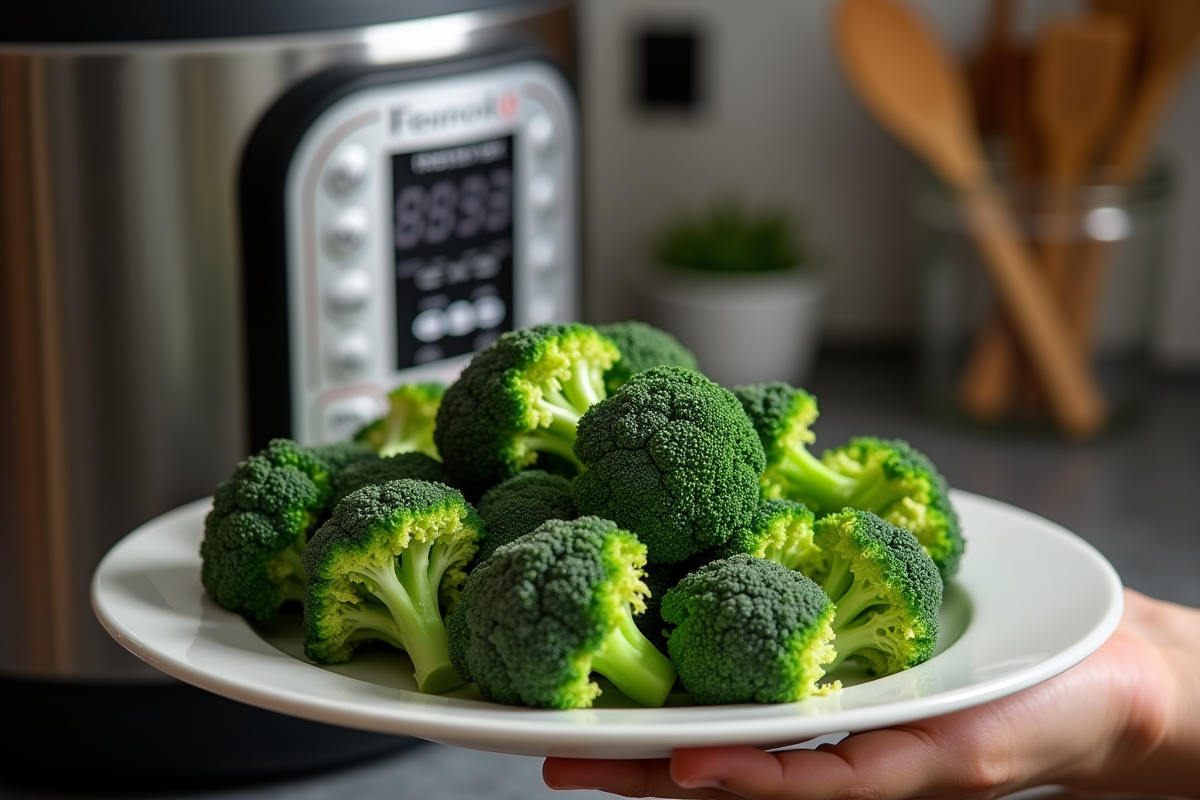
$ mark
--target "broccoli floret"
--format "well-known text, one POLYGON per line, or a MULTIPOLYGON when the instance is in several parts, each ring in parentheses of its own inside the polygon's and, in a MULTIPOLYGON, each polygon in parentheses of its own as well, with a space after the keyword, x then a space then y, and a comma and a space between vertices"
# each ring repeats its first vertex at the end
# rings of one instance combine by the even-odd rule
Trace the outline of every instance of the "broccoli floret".
POLYGON ((472 496, 534 464, 540 452, 552 454, 579 466, 573 452, 577 424, 586 409, 606 396, 603 375, 620 356, 615 345, 588 326, 548 324, 505 333, 473 358, 458 380, 448 388, 439 411, 434 438, 445 465, 472 496))
POLYGON ((383 458, 375 457, 357 462, 347 467, 334 481, 334 492, 330 501, 330 511, 348 495, 365 486, 408 478, 445 484, 453 487, 453 480, 442 464, 424 453, 409 452, 383 458))
POLYGON ((819 460, 806 449, 815 439, 810 429, 818 415, 816 398, 781 381, 738 387, 734 389, 760 437, 767 456, 767 466, 761 477, 764 497, 784 498, 806 503, 819 516, 847 507, 873 512, 913 532, 948 580, 956 572, 964 547, 959 520, 948 500, 948 485, 929 459, 903 441, 860 436, 839 449, 827 450, 819 460))
POLYGON ((669 624, 668 647, 684 688, 701 704, 798 701, 821 691, 817 684, 834 658, 832 621, 835 611, 833 603, 812 580, 779 564, 742 553, 711 562, 681 580, 662 600, 662 618, 669 624))
POLYGON ((718 551, 721 556, 744 553, 771 561, 801 572, 814 580, 820 580, 824 559, 813 540, 814 513, 803 504, 786 500, 769 500, 761 503, 755 513, 750 528, 738 530, 718 551))
POLYGON ((642 611, 647 588, 642 579, 645 549, 636 536, 603 519, 586 517, 570 521, 550 520, 529 534, 500 548, 472 572, 449 621, 452 661, 462 676, 474 681, 486 698, 505 703, 554 708, 589 707, 601 689, 590 677, 594 670, 642 706, 661 706, 677 678, 674 666, 638 631, 632 615, 642 611))
POLYGON ((354 440, 370 447, 382 457, 386 457, 409 452, 420 452, 436 458, 438 454, 433 437, 435 421, 446 387, 439 381, 400 385, 389 393, 390 408, 385 416, 365 426, 356 433, 354 440))
POLYGON ((668 332, 639 321, 630 320, 596 326, 596 331, 614 341, 622 356, 605 375, 607 390, 611 395, 633 375, 656 366, 678 366, 699 371, 697 357, 668 332))
POLYGON ((437 693, 462 683, 450 664, 443 609, 454 602, 465 576, 464 568, 474 554, 483 530, 482 521, 457 490, 432 482, 407 479, 367 486, 346 497, 314 536, 302 560, 309 579, 304 608, 305 654, 319 663, 340 663, 348 660, 362 640, 381 640, 407 651, 413 663, 418 687, 422 692, 437 693))
POLYGON ((948 580, 957 572, 965 547, 959 519, 949 500, 949 485, 930 460, 903 440, 856 437, 843 446, 824 451, 821 462, 834 470, 857 480, 864 493, 847 505, 876 513, 888 522, 911 531, 936 564, 943 579, 948 580), (875 489, 864 488, 873 482, 875 489))
POLYGON ((823 587, 837 608, 833 621, 834 643, 837 654, 831 669, 850 657, 862 662, 872 675, 887 675, 916 665, 930 658, 938 638, 938 610, 942 600, 943 584, 935 565, 910 531, 891 524, 869 512, 847 509, 816 521, 814 538, 827 560, 823 587))
POLYGON ((304 599, 305 574, 300 561, 311 528, 319 518, 331 492, 329 467, 323 460, 290 440, 278 439, 239 464, 230 478, 218 485, 213 497, 213 508, 206 517, 204 536, 200 550, 202 560, 201 579, 206 592, 221 606, 258 622, 273 618, 283 602, 304 599))
POLYGON ((567 478, 540 470, 526 470, 487 491, 477 505, 477 509, 486 526, 487 536, 476 555, 475 563, 482 563, 500 546, 528 534, 548 520, 574 520, 578 515, 571 493, 571 482, 567 478))
POLYGON ((759 477, 765 464, 762 447, 736 397, 700 374, 682 367, 657 367, 635 375, 609 398, 593 406, 580 422, 575 452, 586 468, 574 481, 573 492, 579 512, 614 520, 621 527, 632 531, 647 545, 650 563, 672 563, 725 542, 736 530, 748 528, 759 501, 759 477))

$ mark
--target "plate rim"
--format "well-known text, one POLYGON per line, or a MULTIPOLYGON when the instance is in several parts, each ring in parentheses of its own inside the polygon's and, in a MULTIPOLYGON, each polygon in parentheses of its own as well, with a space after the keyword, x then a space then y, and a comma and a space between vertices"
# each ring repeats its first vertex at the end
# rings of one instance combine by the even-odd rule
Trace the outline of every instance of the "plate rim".
MULTIPOLYGON (((250 685, 242 675, 216 672, 173 657, 126 625, 103 588, 107 578, 147 536, 211 506, 211 497, 198 500, 167 512, 136 528, 107 551, 93 575, 90 595, 94 613, 108 633, 130 652, 168 675, 236 701, 309 720, 391 734, 412 736, 506 752, 526 752, 513 747, 524 743, 537 749, 587 753, 592 757, 629 757, 629 752, 664 747, 659 738, 669 732, 670 748, 740 742, 796 742, 823 734, 886 727, 940 715, 989 702, 1041 683, 1076 665, 1102 645, 1116 628, 1123 612, 1122 582, 1115 569, 1094 546, 1056 523, 1008 503, 961 490, 951 490, 954 505, 974 505, 1000 515, 1015 515, 1070 544, 1079 554, 1090 559, 1104 577, 1109 605, 1090 631, 1073 644, 1039 661, 990 679, 924 696, 871 706, 810 715, 768 713, 790 704, 670 707, 665 709, 584 709, 565 711, 520 708, 496 704, 465 709, 440 698, 413 694, 387 707, 344 704, 319 696, 296 697, 297 691, 258 683, 250 685), (696 718, 715 714, 726 718, 698 724, 696 718)), ((257 657, 282 658, 338 680, 356 681, 360 679, 330 672, 281 652, 259 636, 241 616, 228 612, 227 624, 243 626, 272 652, 257 657)), ((198 549, 195 564, 199 573, 198 549)))

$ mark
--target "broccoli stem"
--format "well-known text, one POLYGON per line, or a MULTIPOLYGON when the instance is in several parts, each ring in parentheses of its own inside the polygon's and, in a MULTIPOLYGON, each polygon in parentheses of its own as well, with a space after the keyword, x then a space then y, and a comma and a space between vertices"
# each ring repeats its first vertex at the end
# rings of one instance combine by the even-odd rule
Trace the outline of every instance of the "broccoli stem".
POLYGON ((400 554, 380 565, 368 565, 357 568, 356 572, 368 578, 367 589, 386 606, 395 622, 398 640, 413 662, 419 690, 423 693, 441 693, 463 683, 450 664, 446 629, 440 611, 437 595, 440 574, 436 583, 430 580, 430 554, 435 542, 412 540, 400 554))
POLYGON ((575 455, 573 449, 575 440, 573 436, 569 439, 551 434, 549 436, 547 429, 540 429, 536 432, 523 435, 521 439, 527 450, 549 453, 560 456, 573 464, 578 470, 582 471, 583 465, 575 455))
POLYGON ((833 670, 847 658, 865 650, 873 649, 899 658, 899 651, 895 629, 900 626, 900 619, 893 614, 881 611, 844 628, 838 626, 838 615, 835 615, 834 626, 835 637, 833 643, 837 654, 833 662, 828 666, 828 670, 833 670))
POLYGON ((621 692, 640 705, 648 707, 661 707, 675 682, 677 676, 675 666, 638 630, 627 605, 619 623, 606 638, 592 660, 592 669, 609 679, 621 692))
POLYGON ((352 629, 346 641, 365 639, 382 639, 398 649, 404 649, 395 621, 385 608, 381 608, 378 604, 364 600, 357 604, 346 603, 339 607, 339 614, 344 626, 352 629))
POLYGON ((813 456, 808 450, 801 446, 788 450, 778 462, 767 469, 767 477, 776 480, 782 478, 786 486, 786 496, 801 499, 807 504, 818 506, 814 509, 818 514, 844 507, 857 486, 857 481, 833 470, 813 456))
POLYGON ((563 387, 563 392, 572 406, 579 410, 580 415, 594 404, 604 399, 606 395, 602 380, 597 380, 589 361, 585 359, 572 364, 570 377, 563 387))
POLYGON ((540 397, 537 403, 538 410, 550 417, 549 424, 522 435, 521 440, 527 450, 549 453, 565 458, 581 471, 583 467, 573 452, 579 419, 593 405, 606 397, 602 378, 586 359, 573 364, 568 379, 560 384, 556 382, 541 387, 540 397))
POLYGON ((857 618, 870 608, 882 603, 876 588, 871 582, 863 579, 855 579, 847 590, 834 600, 836 608, 837 626, 848 626, 857 618))
POLYGON ((856 477, 857 488, 846 504, 856 509, 870 511, 877 513, 904 497, 906 493, 882 474, 877 468, 856 477))

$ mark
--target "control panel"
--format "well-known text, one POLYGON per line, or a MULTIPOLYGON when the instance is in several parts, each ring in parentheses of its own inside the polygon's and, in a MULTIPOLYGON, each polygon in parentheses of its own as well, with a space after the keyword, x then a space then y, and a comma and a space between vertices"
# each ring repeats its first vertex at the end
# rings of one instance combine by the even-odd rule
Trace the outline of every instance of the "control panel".
POLYGON ((308 125, 288 161, 284 187, 289 401, 292 437, 307 445, 343 440, 387 409, 386 393, 401 382, 453 379, 473 353, 512 328, 577 318, 576 123, 571 90, 559 72, 543 60, 528 60, 465 73, 363 86, 332 102, 308 125))

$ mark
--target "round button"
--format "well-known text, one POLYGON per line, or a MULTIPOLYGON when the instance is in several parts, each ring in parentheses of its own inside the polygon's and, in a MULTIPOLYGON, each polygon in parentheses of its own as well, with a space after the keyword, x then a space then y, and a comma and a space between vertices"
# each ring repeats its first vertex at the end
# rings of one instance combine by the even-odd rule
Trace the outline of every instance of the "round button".
POLYGON ((364 269, 352 269, 339 276, 334 282, 327 295, 327 301, 330 311, 336 314, 342 315, 359 313, 367 307, 371 292, 371 275, 364 269))
POLYGON ((352 333, 339 340, 335 345, 331 354, 331 361, 334 368, 342 374, 351 375, 357 374, 363 371, 368 367, 371 354, 371 340, 363 333, 352 333))
POLYGON ((427 343, 436 342, 445 336, 447 332, 447 322, 446 317, 442 309, 432 308, 420 312, 413 319, 411 326, 412 335, 418 340, 427 343))
POLYGON ((530 181, 528 189, 530 200, 535 209, 543 213, 550 210, 555 202, 557 193, 553 179, 546 175, 540 175, 535 177, 530 181))
POLYGON ((497 327, 503 322, 507 313, 507 306, 501 298, 493 295, 486 295, 474 301, 475 315, 478 329, 486 330, 497 327))
POLYGON ((369 230, 369 218, 366 210, 360 207, 355 207, 344 210, 337 218, 331 227, 328 234, 328 245, 335 255, 344 257, 352 254, 359 250, 365 243, 369 230))
POLYGON ((367 177, 369 164, 369 153, 364 146, 357 144, 347 144, 338 151, 331 162, 326 175, 326 185, 333 194, 341 196, 348 196, 354 193, 364 184, 367 177))
POLYGON ((531 118, 527 127, 528 136, 536 151, 544 153, 551 149, 555 141, 555 127, 550 118, 545 113, 539 113, 531 118))

